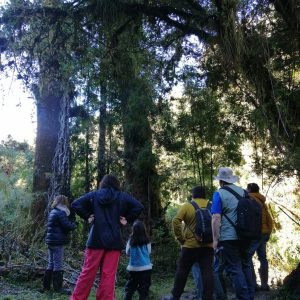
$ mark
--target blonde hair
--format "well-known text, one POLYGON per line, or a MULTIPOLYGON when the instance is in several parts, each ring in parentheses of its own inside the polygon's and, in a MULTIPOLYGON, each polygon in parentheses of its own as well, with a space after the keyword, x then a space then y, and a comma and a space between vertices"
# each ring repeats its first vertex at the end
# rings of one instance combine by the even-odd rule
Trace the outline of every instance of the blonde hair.
POLYGON ((68 207, 69 205, 69 201, 68 197, 67 197, 63 195, 59 195, 55 197, 52 203, 51 207, 54 208, 58 205, 60 204, 68 207))

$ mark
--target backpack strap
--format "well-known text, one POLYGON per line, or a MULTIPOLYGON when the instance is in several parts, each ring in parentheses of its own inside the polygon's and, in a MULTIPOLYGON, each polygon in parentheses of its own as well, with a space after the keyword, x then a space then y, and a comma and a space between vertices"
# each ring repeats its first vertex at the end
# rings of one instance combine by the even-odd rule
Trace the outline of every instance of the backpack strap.
MULTIPOLYGON (((196 202, 192 200, 190 203, 194 207, 195 211, 198 209, 199 209, 199 207, 196 202)), ((195 231, 193 231, 189 225, 185 224, 189 230, 194 234, 192 235, 195 235, 195 231)))
MULTIPOLYGON (((232 194, 239 200, 244 197, 242 196, 235 191, 231 188, 227 186, 224 186, 220 189, 223 189, 227 191, 232 194)), ((244 192, 244 196, 248 196, 248 193, 245 189, 244 192)))
MULTIPOLYGON (((233 195, 238 199, 236 200, 239 200, 243 197, 240 195, 235 191, 229 187, 228 186, 224 186, 220 188, 223 189, 227 191, 233 195)), ((227 215, 227 214, 222 212, 222 214, 232 226, 236 229, 237 229, 236 223, 235 225, 234 223, 227 215)), ((247 193, 246 191, 243 192, 247 193)))
POLYGON ((237 229, 236 223, 235 225, 232 220, 225 214, 227 213, 222 213, 222 214, 234 228, 237 229))
POLYGON ((192 204, 195 210, 200 209, 200 208, 197 203, 193 200, 190 202, 192 204))

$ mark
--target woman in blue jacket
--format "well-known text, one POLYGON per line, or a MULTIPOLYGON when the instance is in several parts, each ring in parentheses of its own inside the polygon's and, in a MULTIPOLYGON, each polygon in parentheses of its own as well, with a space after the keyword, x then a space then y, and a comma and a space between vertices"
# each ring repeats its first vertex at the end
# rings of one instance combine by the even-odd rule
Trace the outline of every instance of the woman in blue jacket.
POLYGON ((74 290, 70 300, 84 300, 88 298, 92 286, 97 272, 100 266, 100 282, 96 294, 96 300, 114 300, 115 278, 121 251, 124 247, 121 235, 121 222, 123 225, 124 219, 131 223, 139 216, 143 209, 143 205, 135 199, 126 193, 120 191, 120 185, 118 179, 112 175, 105 175, 100 184, 100 189, 86 194, 76 200, 72 203, 72 207, 77 214, 87 221, 92 216, 93 221, 86 246, 85 257, 81 273, 78 279, 74 290))
POLYGON ((63 263, 64 245, 69 244, 69 238, 68 233, 73 230, 74 230, 76 226, 75 223, 70 221, 68 217, 70 214, 69 205, 69 201, 67 197, 63 195, 59 195, 54 198, 52 205, 52 209, 48 217, 46 238, 45 240, 48 247, 48 265, 44 276, 43 283, 43 287, 44 291, 50 290, 52 279, 53 281, 53 288, 55 292, 66 292, 62 289, 63 279, 63 263))

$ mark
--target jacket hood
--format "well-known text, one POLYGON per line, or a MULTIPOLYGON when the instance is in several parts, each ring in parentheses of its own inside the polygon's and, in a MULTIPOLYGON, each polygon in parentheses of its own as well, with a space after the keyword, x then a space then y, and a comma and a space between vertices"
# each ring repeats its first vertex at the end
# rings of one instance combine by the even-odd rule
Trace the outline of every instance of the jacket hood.
POLYGON ((255 198, 263 203, 267 202, 266 201, 266 197, 259 193, 249 193, 249 195, 255 198))
POLYGON ((102 188, 97 191, 97 202, 101 205, 109 205, 115 201, 116 195, 116 191, 114 189, 106 188, 102 188))

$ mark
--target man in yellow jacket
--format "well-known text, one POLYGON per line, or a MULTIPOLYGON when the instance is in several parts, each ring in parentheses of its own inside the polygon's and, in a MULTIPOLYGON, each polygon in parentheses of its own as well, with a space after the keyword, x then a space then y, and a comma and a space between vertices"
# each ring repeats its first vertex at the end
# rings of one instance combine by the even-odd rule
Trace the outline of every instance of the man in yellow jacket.
MULTIPOLYGON (((167 297, 164 299, 179 300, 181 295, 182 294, 190 271, 192 266, 195 262, 198 262, 201 272, 203 291, 203 300, 213 300, 213 260, 214 252, 212 247, 212 243, 208 244, 201 243, 196 239, 194 234, 196 225, 196 213, 195 209, 191 203, 185 203, 178 211, 172 222, 174 233, 176 238, 181 245, 181 252, 175 276, 171 297, 167 297)), ((208 202, 205 198, 205 189, 201 186, 197 186, 192 189, 192 200, 194 200, 200 208, 206 208, 208 202)))
POLYGON ((261 281, 261 285, 260 290, 269 290, 268 279, 268 263, 266 251, 266 246, 273 228, 273 221, 266 204, 266 198, 259 191, 259 186, 255 183, 249 183, 247 186, 247 190, 250 196, 258 202, 262 207, 262 234, 260 239, 252 241, 249 249, 249 253, 251 257, 251 261, 253 273, 255 281, 256 281, 255 273, 253 265, 252 258, 255 252, 257 253, 258 259, 260 263, 259 273, 261 281))

